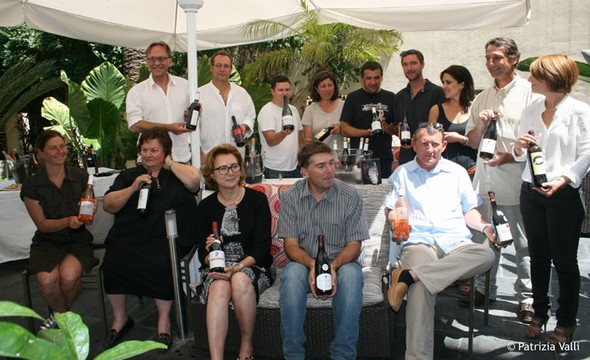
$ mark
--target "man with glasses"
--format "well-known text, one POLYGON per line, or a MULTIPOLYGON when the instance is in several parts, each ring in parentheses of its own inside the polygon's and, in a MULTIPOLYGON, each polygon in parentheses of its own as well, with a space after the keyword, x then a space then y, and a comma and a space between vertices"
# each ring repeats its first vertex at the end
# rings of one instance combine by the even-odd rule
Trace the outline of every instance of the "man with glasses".
POLYGON ((305 359, 305 344, 304 323, 308 294, 310 293, 316 298, 325 299, 332 298, 332 306, 334 314, 335 338, 330 346, 331 359, 356 359, 359 321, 363 297, 362 291, 364 282, 359 259, 362 241, 370 237, 361 194, 353 187, 335 178, 335 162, 330 146, 316 140, 302 147, 298 155, 298 161, 305 179, 297 182, 286 190, 281 196, 281 211, 278 223, 278 237, 284 238, 284 248, 289 260, 282 273, 280 287, 281 333, 284 359, 305 359), (318 249, 317 235, 323 235, 325 240, 325 250, 331 263, 332 292, 329 296, 316 294, 315 259, 318 249))
POLYGON ((281 178, 297 178, 301 177, 297 164, 297 155, 299 148, 303 141, 303 129, 297 108, 289 104, 292 114, 293 130, 283 128, 282 119, 282 114, 285 95, 288 99, 291 95, 291 83, 288 77, 282 75, 278 75, 271 81, 271 89, 272 101, 263 106, 258 115, 259 129, 262 153, 265 154, 264 162, 264 175, 266 179, 281 178))
POLYGON ((151 73, 149 78, 130 89, 127 95, 126 104, 127 121, 129 128, 132 132, 140 133, 154 127, 162 127, 168 131, 173 143, 172 152, 172 157, 174 161, 185 163, 189 162, 191 158, 189 142, 189 135, 190 129, 185 128, 185 111, 189 105, 189 97, 188 80, 168 74, 168 69, 172 64, 172 56, 170 47, 164 42, 156 42, 149 45, 146 51, 146 63, 151 73))
MULTIPOLYGON (((424 56, 422 51, 411 49, 400 53, 401 63, 404 74, 408 81, 407 86, 399 91, 396 95, 394 104, 395 112, 395 123, 401 125, 405 111, 410 128, 414 131, 420 122, 427 122, 431 106, 441 103, 446 99, 442 88, 432 83, 423 77, 424 61, 424 56)), ((399 159, 399 163, 403 164, 410 161, 414 158, 415 154, 411 146, 400 147, 399 159)))
POLYGON ((494 230, 476 209, 480 201, 477 194, 473 189, 468 174, 462 166, 440 157, 447 145, 441 124, 420 123, 412 139, 412 146, 416 154, 415 159, 398 167, 389 179, 394 186, 386 204, 388 221, 392 231, 392 240, 401 245, 401 254, 391 275, 392 279, 388 293, 388 300, 394 311, 399 311, 404 297, 408 293, 406 313, 406 359, 434 359, 434 318, 436 295, 456 280, 468 278, 486 271, 493 265, 494 255, 489 246, 472 242, 470 228, 482 233, 494 243, 495 239, 494 230), (410 228, 409 234, 395 235, 396 202, 400 196, 400 188, 404 189, 410 228))
MULTIPOLYGON (((516 163, 511 153, 512 144, 519 136, 520 118, 523 109, 538 99, 531 91, 531 84, 517 74, 515 70, 520 56, 516 43, 512 39, 500 37, 489 40, 485 46, 485 64, 494 81, 493 85, 478 95, 473 103, 466 128, 466 135, 469 139, 468 145, 477 149, 480 145, 484 133, 491 121, 495 121, 497 114, 497 129, 498 135, 493 159, 487 160, 478 157, 473 182, 473 186, 484 201, 479 210, 487 219, 491 218, 491 206, 487 191, 494 191, 498 207, 508 219, 515 249, 517 278, 514 287, 519 305, 517 316, 523 323, 530 323, 534 315, 532 304, 532 289, 528 243, 524 230, 524 225, 519 207, 521 178, 525 163, 516 163)), ((500 260, 500 250, 496 252, 496 261, 491 273, 490 299, 495 301, 497 293, 496 279, 500 260)), ((484 277, 478 277, 476 283, 476 305, 482 305, 484 301, 484 277)), ((466 307, 469 303, 469 299, 463 298, 460 303, 466 307)), ((477 235, 473 240, 482 243, 486 240, 477 235)))
MULTIPOLYGON (((241 127, 245 137, 251 137, 253 129, 256 113, 253 101, 245 89, 229 80, 232 72, 233 60, 230 54, 224 51, 217 51, 210 59, 210 67, 212 78, 210 82, 199 88, 201 108, 200 121, 201 158, 203 163, 207 153, 215 146, 226 143, 236 146, 232 133, 232 115, 241 127)), ((244 159, 245 153, 245 147, 239 147, 239 151, 244 159)))

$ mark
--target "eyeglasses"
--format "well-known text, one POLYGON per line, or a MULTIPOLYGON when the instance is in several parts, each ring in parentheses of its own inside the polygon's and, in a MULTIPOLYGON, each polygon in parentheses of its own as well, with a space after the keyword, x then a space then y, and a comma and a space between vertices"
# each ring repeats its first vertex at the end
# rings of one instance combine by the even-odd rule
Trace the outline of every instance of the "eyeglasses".
POLYGON ((241 170, 241 166, 237 163, 235 163, 229 166, 225 165, 224 165, 217 168, 214 168, 213 171, 217 171, 220 173, 218 174, 224 175, 228 174, 228 173, 231 168, 232 173, 235 173, 241 170))
POLYGON ((231 66, 230 64, 216 63, 212 65, 217 68, 224 68, 228 69, 232 67, 231 66))
POLYGON ((148 57, 147 60, 148 63, 152 63, 152 64, 156 62, 157 61, 161 63, 162 63, 170 58, 168 57, 160 56, 162 57, 148 57))
POLYGON ((442 124, 438 123, 420 122, 418 128, 421 129, 433 129, 442 132, 444 132, 444 129, 442 124))

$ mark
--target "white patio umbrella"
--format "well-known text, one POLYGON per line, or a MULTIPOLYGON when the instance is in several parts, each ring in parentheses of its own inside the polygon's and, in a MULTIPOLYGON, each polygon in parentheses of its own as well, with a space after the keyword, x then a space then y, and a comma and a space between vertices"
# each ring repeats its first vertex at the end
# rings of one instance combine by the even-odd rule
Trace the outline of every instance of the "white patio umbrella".
MULTIPOLYGON (((243 26, 252 20, 263 19, 276 21, 296 27, 297 16, 302 10, 298 0, 160 0, 156 1, 134 0, 0 0, 0 26, 15 26, 25 23, 32 28, 68 37, 89 41, 135 48, 144 49, 153 41, 166 41, 174 50, 188 51, 189 81, 192 90, 191 102, 197 87, 196 70, 196 50, 227 47, 287 37, 290 33, 282 32, 265 36, 261 34, 254 36, 242 33, 243 26), (188 10, 186 16, 182 7, 188 10)), ((325 23, 340 22, 366 28, 383 29, 394 29, 400 31, 478 29, 524 26, 529 22, 531 4, 528 0, 307 0, 307 6, 318 13, 320 20, 325 23)), ((199 165, 198 136, 193 135, 193 164, 199 165)))

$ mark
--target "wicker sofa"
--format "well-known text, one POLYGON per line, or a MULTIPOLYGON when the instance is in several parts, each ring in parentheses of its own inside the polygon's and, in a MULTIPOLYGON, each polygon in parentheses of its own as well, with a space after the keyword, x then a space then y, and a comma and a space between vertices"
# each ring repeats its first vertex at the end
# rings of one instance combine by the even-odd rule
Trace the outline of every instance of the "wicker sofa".
MULTIPOLYGON (((357 356, 363 358, 389 358, 392 352, 394 329, 394 315, 387 302, 385 268, 388 260, 389 244, 385 223, 383 204, 390 188, 388 184, 376 185, 355 185, 363 196, 371 238, 364 241, 362 259, 365 284, 363 291, 363 305, 360 318, 358 350, 357 356)), ((273 216, 273 243, 271 251, 277 268, 277 279, 272 287, 262 294, 258 306, 254 337, 255 354, 262 357, 275 358, 283 358, 280 333, 279 287, 280 273, 286 261, 281 239, 276 238, 276 224, 279 212, 279 195, 290 185, 278 185, 258 184, 251 187, 267 195, 273 216)), ((334 336, 333 313, 331 307, 331 300, 325 301, 316 300, 310 294, 308 301, 305 324, 306 342, 306 358, 329 358, 329 345, 334 336)), ((189 301, 189 313, 194 333, 195 345, 199 348, 208 349, 208 342, 206 324, 206 305, 201 304, 194 298, 189 301)), ((239 352, 240 335, 234 311, 230 309, 230 322, 225 346, 226 352, 239 352)))

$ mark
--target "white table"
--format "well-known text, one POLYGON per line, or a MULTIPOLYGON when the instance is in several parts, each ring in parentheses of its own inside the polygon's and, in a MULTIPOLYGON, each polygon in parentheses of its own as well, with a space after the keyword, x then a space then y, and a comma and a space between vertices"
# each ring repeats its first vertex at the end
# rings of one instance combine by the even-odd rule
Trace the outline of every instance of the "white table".
MULTIPOLYGON (((0 191, 0 263, 28 258, 30 249, 31 241, 36 228, 20 198, 20 190, 14 191, 0 191)), ((102 244, 109 230, 113 223, 113 215, 106 213, 102 208, 102 200, 105 193, 113 183, 117 174, 108 176, 95 178, 94 183, 95 195, 97 199, 97 205, 98 209, 92 225, 88 226, 89 231, 94 235, 94 244, 102 244)), ((107 171, 110 169, 101 168, 100 171, 107 171)))

